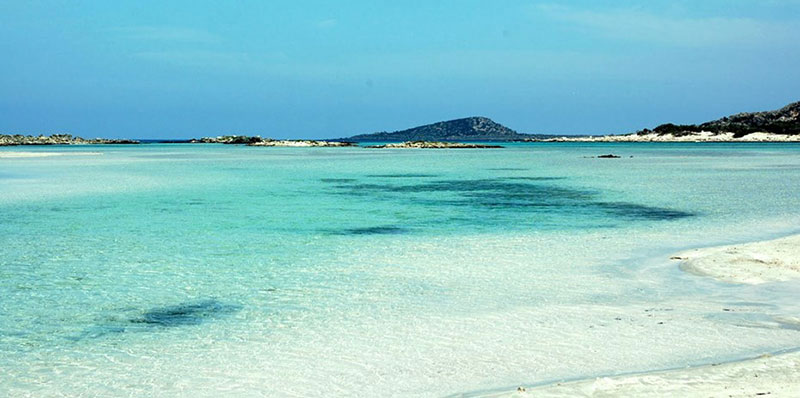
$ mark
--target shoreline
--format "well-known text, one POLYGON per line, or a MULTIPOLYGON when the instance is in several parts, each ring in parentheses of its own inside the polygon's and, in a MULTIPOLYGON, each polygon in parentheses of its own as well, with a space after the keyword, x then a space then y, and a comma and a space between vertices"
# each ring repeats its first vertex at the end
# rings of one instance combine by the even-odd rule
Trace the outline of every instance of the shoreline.
POLYGON ((800 142, 800 135, 791 135, 760 132, 756 132, 737 137, 732 133, 715 133, 704 131, 702 132, 681 135, 649 133, 647 134, 640 134, 636 133, 632 134, 576 137, 564 136, 536 140, 540 142, 650 142, 718 142, 722 143, 741 142, 753 143, 760 142, 800 142))
MULTIPOLYGON (((451 395, 447 397, 499 398, 601 396, 715 396, 722 393, 729 397, 754 396, 800 396, 800 384, 796 381, 800 374, 800 346, 796 346, 737 359, 683 367, 677 367, 561 379, 553 379, 515 387, 481 390, 451 395)), ((711 277, 723 283, 754 284, 800 280, 800 232, 794 231, 763 239, 757 239, 737 244, 715 245, 680 250, 668 259, 680 261, 679 270, 700 277, 711 277)), ((800 329, 800 317, 784 320, 800 329)))
POLYGON ((795 381, 800 370, 800 346, 735 360, 709 363, 703 365, 669 368, 592 377, 550 381, 516 387, 453 395, 448 397, 494 398, 561 397, 592 396, 716 396, 721 393, 731 397, 791 394, 786 396, 795 396, 800 393, 800 385, 795 381))

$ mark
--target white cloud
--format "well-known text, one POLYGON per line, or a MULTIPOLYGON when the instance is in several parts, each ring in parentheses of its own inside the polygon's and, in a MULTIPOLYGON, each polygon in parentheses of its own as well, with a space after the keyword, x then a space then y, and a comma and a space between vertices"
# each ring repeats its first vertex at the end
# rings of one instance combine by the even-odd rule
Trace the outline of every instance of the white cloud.
POLYGON ((767 45, 777 43, 790 43, 795 41, 800 33, 799 25, 775 21, 767 21, 749 18, 711 17, 683 17, 658 15, 633 8, 604 10, 591 10, 574 8, 551 4, 538 4, 535 9, 537 14, 591 31, 608 37, 627 40, 653 42, 673 45, 694 47, 724 45, 767 45))

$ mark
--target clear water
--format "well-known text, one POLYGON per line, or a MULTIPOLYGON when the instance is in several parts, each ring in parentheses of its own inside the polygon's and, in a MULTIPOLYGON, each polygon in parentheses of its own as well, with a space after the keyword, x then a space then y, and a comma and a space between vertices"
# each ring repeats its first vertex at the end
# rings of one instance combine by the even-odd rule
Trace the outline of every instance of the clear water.
POLYGON ((791 282, 742 287, 684 274, 667 260, 670 253, 684 248, 768 238, 796 231, 800 225, 800 144, 554 144, 513 144, 498 150, 372 150, 360 148, 255 148, 213 145, 170 145, 4 148, 0 151, 59 152, 62 156, 18 158, 0 157, 0 395, 19 396, 440 396, 569 378, 648 370, 734 359, 800 345, 800 330, 779 320, 800 314, 800 288, 791 282), (589 158, 607 152, 624 156, 618 160, 589 158))

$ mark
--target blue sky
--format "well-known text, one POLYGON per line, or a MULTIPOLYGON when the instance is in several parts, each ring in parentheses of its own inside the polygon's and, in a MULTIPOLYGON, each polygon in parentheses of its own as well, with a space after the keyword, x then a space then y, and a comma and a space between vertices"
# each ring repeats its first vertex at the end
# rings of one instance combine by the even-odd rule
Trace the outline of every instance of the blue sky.
POLYGON ((386 130, 390 131, 453 118, 482 115, 525 133, 624 133, 666 122, 695 123, 738 112, 773 109, 800 99, 800 0, 608 1, 345 1, 50 1, 0 1, 0 133, 44 133, 67 132, 88 137, 175 138, 237 133, 282 138, 329 138, 386 130))

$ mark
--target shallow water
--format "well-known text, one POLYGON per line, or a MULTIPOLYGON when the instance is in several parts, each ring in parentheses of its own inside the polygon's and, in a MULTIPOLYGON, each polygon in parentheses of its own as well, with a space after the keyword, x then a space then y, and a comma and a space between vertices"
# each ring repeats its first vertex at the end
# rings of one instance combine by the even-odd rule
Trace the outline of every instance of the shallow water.
POLYGON ((251 396, 439 396, 548 380, 672 367, 738 358, 798 345, 799 331, 774 320, 800 314, 800 288, 788 282, 753 286, 728 285, 681 273, 667 255, 684 248, 765 238, 795 231, 800 220, 800 144, 513 144, 498 150, 381 150, 357 148, 259 148, 213 145, 163 145, 24 148, 25 152, 71 152, 57 157, 0 158, 0 390, 15 396, 95 395, 217 396, 221 394, 251 396), (607 152, 622 155, 619 159, 590 158, 607 152))

